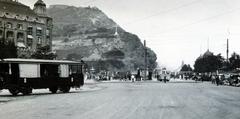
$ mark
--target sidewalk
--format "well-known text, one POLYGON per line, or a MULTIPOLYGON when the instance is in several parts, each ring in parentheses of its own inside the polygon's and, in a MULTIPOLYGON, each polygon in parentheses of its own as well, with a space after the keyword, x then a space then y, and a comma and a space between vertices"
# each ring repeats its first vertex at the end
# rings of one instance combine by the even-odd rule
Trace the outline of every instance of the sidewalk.
POLYGON ((188 83, 193 82, 195 82, 195 80, 191 80, 179 79, 173 79, 171 78, 169 82, 190 82, 188 83))

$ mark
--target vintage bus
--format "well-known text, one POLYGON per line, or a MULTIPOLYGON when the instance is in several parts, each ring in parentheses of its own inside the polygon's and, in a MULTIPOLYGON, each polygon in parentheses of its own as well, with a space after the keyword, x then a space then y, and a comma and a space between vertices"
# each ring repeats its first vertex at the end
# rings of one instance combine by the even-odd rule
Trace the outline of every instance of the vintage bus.
POLYGON ((69 92, 71 87, 75 87, 79 88, 84 84, 84 80, 83 63, 79 62, 62 60, 50 60, 28 59, 18 59, 11 58, 7 59, 4 59, 0 60, 0 90, 4 89, 8 89, 11 94, 14 95, 21 93, 25 95, 31 94, 33 89, 41 89, 48 88, 52 93, 56 93, 59 90, 65 93, 69 92))
POLYGON ((165 69, 167 68, 161 68, 163 69, 157 68, 159 69, 155 69, 154 71, 155 79, 156 77, 158 81, 163 81, 165 78, 168 82, 169 81, 171 77, 170 76, 170 72, 165 69))

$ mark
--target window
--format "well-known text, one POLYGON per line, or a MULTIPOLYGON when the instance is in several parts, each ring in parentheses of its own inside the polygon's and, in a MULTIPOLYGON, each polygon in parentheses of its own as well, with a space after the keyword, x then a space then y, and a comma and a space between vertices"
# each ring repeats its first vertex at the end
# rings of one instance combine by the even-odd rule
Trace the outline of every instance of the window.
POLYGON ((41 36, 42 35, 42 31, 41 30, 37 30, 36 32, 37 36, 41 36))
POLYGON ((17 28, 22 30, 23 28, 23 24, 17 24, 17 28))
POLYGON ((32 46, 33 40, 30 38, 28 38, 27 41, 27 46, 30 47, 32 46))
POLYGON ((20 32, 18 33, 17 34, 17 39, 19 42, 23 42, 24 40, 24 34, 20 32))
POLYGON ((46 31, 46 35, 49 36, 50 34, 49 30, 47 29, 46 31))
POLYGON ((9 28, 13 28, 13 27, 12 23, 8 22, 7 21, 6 27, 9 28))
POLYGON ((42 43, 42 39, 39 37, 38 38, 38 44, 41 44, 42 43))
POLYGON ((30 35, 34 34, 33 33, 33 30, 32 26, 28 26, 27 30, 27 34, 30 35))
POLYGON ((43 35, 42 34, 42 28, 41 27, 37 27, 36 31, 36 35, 39 36, 43 35))
POLYGON ((14 36, 14 32, 12 31, 7 31, 7 38, 13 38, 14 36))
POLYGON ((14 32, 12 31, 7 31, 6 36, 7 40, 12 41, 14 41, 14 32))
POLYGON ((19 18, 19 17, 18 13, 15 17, 15 19, 19 18))
POLYGON ((47 37, 45 43, 48 45, 52 44, 50 43, 50 39, 48 38, 47 37))

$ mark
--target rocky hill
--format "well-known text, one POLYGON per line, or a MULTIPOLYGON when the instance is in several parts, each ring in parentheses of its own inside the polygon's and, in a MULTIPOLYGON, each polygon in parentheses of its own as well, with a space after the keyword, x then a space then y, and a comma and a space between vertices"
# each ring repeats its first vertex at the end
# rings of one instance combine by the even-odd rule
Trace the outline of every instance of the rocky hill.
MULTIPOLYGON (((82 59, 88 63, 88 65, 93 66, 97 70, 102 70, 125 71, 129 71, 138 68, 144 68, 144 47, 139 38, 135 35, 127 32, 119 27, 117 28, 118 34, 115 34, 117 24, 100 10, 94 7, 77 7, 61 5, 53 5, 48 8, 48 14, 53 18, 54 22, 54 26, 53 37, 54 35, 53 44, 53 49, 57 51, 58 59, 70 59, 77 60, 82 59)), ((150 65, 150 67, 154 67, 156 63, 156 55, 153 51, 148 48, 147 50, 148 58, 148 62, 150 65)))

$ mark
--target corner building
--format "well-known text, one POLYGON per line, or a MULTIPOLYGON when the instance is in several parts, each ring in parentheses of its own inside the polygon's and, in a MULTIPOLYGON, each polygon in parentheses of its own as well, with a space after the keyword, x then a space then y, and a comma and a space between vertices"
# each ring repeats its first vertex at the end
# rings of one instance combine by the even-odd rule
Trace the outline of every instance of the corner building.
POLYGON ((10 41, 14 42, 17 47, 22 50, 25 51, 27 50, 32 52, 36 51, 36 49, 40 47, 47 46, 52 47, 52 29, 53 27, 52 18, 48 17, 46 11, 46 5, 42 0, 38 0, 34 5, 34 8, 32 9, 28 6, 25 5, 21 3, 16 0, 0 0, 0 39, 2 39, 6 40, 6 42, 10 41))

